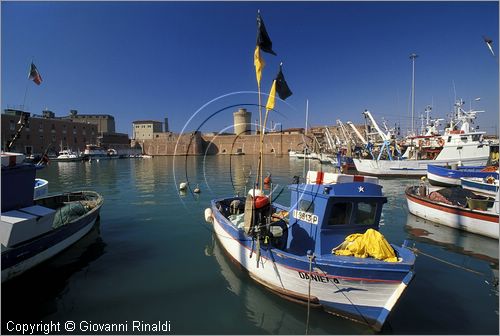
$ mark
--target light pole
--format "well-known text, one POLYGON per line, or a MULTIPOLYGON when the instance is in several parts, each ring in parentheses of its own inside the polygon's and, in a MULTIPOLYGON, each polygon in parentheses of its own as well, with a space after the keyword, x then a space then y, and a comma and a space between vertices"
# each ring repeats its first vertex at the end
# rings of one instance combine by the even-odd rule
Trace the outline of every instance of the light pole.
POLYGON ((412 61, 412 100, 411 119, 411 131, 414 136, 414 115, 415 95, 414 91, 415 87, 415 58, 419 56, 413 52, 410 56, 410 58, 412 61))

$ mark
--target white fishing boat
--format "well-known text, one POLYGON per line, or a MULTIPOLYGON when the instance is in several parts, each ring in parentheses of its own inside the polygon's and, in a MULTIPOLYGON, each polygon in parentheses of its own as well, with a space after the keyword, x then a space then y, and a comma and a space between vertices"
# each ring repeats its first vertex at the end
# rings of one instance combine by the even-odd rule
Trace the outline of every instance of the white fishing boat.
POLYGON ((106 149, 96 145, 91 145, 87 144, 83 154, 86 159, 90 161, 94 161, 105 159, 118 159, 119 157, 116 150, 114 149, 106 149))
MULTIPOLYGON (((289 186, 292 195, 290 207, 274 203, 259 190, 251 190, 246 197, 232 197, 213 200, 210 208, 205 211, 206 220, 213 223, 215 233, 226 253, 247 271, 252 279, 275 292, 295 302, 309 303, 314 306, 323 308, 327 311, 368 325, 376 330, 380 330, 391 311, 413 277, 415 257, 413 253, 404 246, 390 245, 396 256, 393 263, 371 257, 361 258, 337 252, 345 247, 345 240, 348 235, 368 236, 378 230, 382 206, 386 201, 377 179, 360 176, 315 172, 308 172, 306 184, 293 184, 289 186)), ((379 246, 389 245, 382 237, 379 246)))
POLYGON ((415 215, 450 227, 485 236, 497 239, 499 238, 499 199, 497 194, 494 200, 479 196, 468 190, 463 189, 460 187, 449 187, 436 190, 429 193, 426 186, 422 184, 418 186, 410 186, 405 190, 409 212, 415 215))
POLYGON ((385 160, 380 158, 374 159, 366 159, 354 158, 353 160, 359 173, 377 176, 426 176, 428 164, 444 166, 454 164, 458 162, 462 165, 467 166, 486 166, 490 153, 490 143, 483 138, 485 132, 480 132, 472 129, 471 124, 476 117, 476 113, 481 111, 464 111, 462 107, 465 103, 460 99, 455 105, 455 114, 449 129, 447 129, 441 139, 442 148, 438 150, 437 154, 432 160, 428 157, 424 159, 421 158, 418 146, 409 146, 401 158, 391 157, 385 160), (454 128, 458 123, 462 123, 460 130, 454 128))
POLYGON ((51 159, 51 161, 64 162, 73 162, 82 161, 83 157, 69 149, 64 149, 59 152, 57 157, 51 159))

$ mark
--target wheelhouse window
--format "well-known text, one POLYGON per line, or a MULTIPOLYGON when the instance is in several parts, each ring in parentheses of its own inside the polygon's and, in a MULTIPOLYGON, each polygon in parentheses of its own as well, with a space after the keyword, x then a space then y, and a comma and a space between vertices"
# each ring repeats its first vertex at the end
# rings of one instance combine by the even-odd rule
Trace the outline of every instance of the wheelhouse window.
POLYGON ((354 221, 355 224, 370 225, 374 225, 376 220, 377 212, 377 202, 358 202, 355 214, 354 221))
POLYGON ((330 225, 340 225, 349 224, 352 213, 353 207, 353 202, 338 202, 333 204, 331 208, 330 213, 327 224, 330 225))

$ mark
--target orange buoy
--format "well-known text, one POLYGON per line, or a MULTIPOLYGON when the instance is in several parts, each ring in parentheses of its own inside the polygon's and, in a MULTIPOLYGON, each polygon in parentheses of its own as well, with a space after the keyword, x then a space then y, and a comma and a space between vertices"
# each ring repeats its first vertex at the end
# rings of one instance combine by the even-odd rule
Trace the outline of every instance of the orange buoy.
POLYGON ((268 197, 264 196, 256 196, 254 201, 254 205, 256 209, 262 208, 263 207, 269 204, 269 200, 268 197))
POLYGON ((268 173, 268 176, 264 178, 264 181, 263 179, 264 184, 270 184, 272 182, 271 177, 271 173, 268 173))

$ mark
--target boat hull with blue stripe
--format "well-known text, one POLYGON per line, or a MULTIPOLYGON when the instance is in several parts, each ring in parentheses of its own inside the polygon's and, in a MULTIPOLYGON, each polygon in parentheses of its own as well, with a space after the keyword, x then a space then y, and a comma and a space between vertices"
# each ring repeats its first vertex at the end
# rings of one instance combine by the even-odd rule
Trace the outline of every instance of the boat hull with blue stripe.
POLYGON ((495 197, 498 193, 499 189, 499 184, 498 173, 488 173, 490 174, 487 178, 472 177, 462 178, 460 179, 462 187, 485 196, 495 197), (486 181, 490 177, 492 180, 490 184, 486 181))
MULTIPOLYGON (((328 312, 366 324, 376 330, 380 330, 396 303, 414 276, 415 255, 409 249, 392 245, 399 262, 387 262, 371 258, 359 258, 352 256, 342 256, 333 254, 331 250, 341 244, 348 235, 355 233, 363 233, 369 229, 378 229, 382 206, 387 200, 382 194, 382 187, 377 184, 364 182, 362 177, 358 177, 357 181, 328 184, 321 183, 295 184, 290 185, 291 195, 291 204, 289 208, 276 203, 270 204, 269 211, 271 217, 287 211, 289 216, 276 222, 268 222, 268 226, 278 226, 282 231, 282 235, 256 238, 247 233, 244 227, 231 221, 234 201, 240 204, 239 212, 245 210, 240 206, 246 199, 239 197, 231 197, 212 200, 207 220, 213 222, 214 230, 219 241, 228 255, 244 268, 254 280, 271 290, 293 301, 304 303, 310 302, 312 306, 322 307, 328 312)), ((354 179, 352 175, 341 175, 349 178, 354 179)), ((261 233, 266 230, 262 226, 261 233)))
POLYGON ((436 186, 448 186, 461 185, 460 179, 464 177, 487 178, 485 177, 492 176, 498 179, 498 172, 488 172, 482 171, 486 166, 457 166, 456 169, 452 169, 446 166, 432 165, 427 165, 427 177, 431 185, 436 186))

